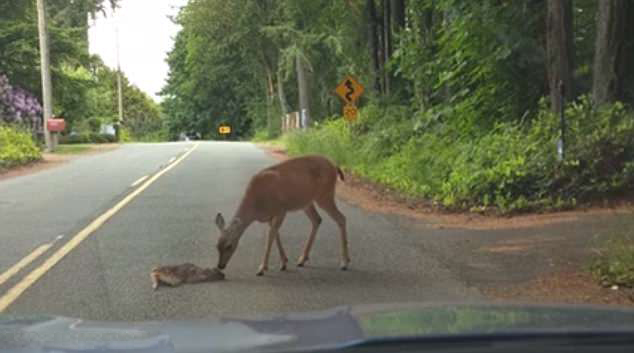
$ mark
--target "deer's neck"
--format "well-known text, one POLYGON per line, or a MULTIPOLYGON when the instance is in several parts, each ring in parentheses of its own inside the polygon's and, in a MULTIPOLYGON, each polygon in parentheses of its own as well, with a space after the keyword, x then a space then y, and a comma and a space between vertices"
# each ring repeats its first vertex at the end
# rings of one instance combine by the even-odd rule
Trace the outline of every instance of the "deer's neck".
POLYGON ((234 233, 238 239, 242 236, 244 232, 255 220, 255 214, 249 206, 243 202, 238 209, 231 222, 231 224, 236 228, 234 233))

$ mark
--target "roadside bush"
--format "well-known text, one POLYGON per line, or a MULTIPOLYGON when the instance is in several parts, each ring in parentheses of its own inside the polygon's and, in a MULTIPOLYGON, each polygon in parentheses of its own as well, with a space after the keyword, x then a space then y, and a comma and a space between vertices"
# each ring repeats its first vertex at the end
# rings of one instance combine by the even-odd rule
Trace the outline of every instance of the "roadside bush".
POLYGON ((0 170, 3 169, 17 166, 41 159, 41 153, 35 142, 33 140, 29 132, 16 128, 4 125, 0 125, 0 170))
POLYGON ((609 236, 608 240, 602 245, 598 255, 594 259, 590 268, 596 279, 604 286, 618 285, 631 288, 634 287, 634 234, 630 233, 622 233, 609 236))
POLYGON ((163 129, 151 132, 148 132, 142 135, 134 137, 127 129, 122 129, 122 142, 129 142, 133 141, 142 142, 160 142, 169 140, 169 132, 165 129, 163 129), (127 137, 123 135, 124 130, 127 134, 127 137))
POLYGON ((511 122, 497 124, 489 131, 474 131, 450 124, 445 121, 456 121, 451 108, 440 110, 412 113, 404 109, 392 112, 390 118, 376 118, 389 111, 370 106, 363 110, 358 123, 351 126, 341 119, 333 119, 315 129, 291 135, 287 140, 289 154, 318 153, 328 155, 341 165, 375 181, 384 184, 408 195, 429 199, 446 208, 458 210, 485 210, 494 209, 502 213, 517 211, 562 209, 599 197, 621 193, 634 185, 634 114, 621 103, 595 109, 586 96, 567 106, 566 159, 560 163, 556 153, 556 142, 559 136, 559 119, 548 110, 543 102, 533 121, 523 123, 511 122))
POLYGON ((123 127, 121 128, 120 129, 120 142, 125 143, 130 142, 132 141, 132 137, 130 132, 128 128, 123 127))
POLYGON ((61 136, 60 135, 59 142, 63 144, 73 144, 96 143, 112 143, 116 142, 116 136, 108 134, 88 133, 80 133, 80 134, 61 136))

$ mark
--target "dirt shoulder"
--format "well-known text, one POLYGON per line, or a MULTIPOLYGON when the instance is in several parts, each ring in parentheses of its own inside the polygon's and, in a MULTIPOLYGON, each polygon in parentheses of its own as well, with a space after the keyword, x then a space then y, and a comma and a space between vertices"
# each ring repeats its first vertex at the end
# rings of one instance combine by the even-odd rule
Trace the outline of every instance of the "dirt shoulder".
POLYGON ((555 303, 576 304, 613 305, 620 306, 634 306, 634 290, 626 288, 612 287, 602 287, 596 284, 590 273, 578 271, 574 272, 559 272, 540 276, 535 279, 513 287, 495 288, 487 288, 482 291, 489 297, 505 301, 540 302, 546 301, 555 303))
MULTIPOLYGON (((628 202, 612 208, 591 207, 587 209, 544 214, 528 214, 509 217, 501 217, 464 213, 443 213, 429 205, 404 198, 388 189, 365 180, 351 173, 346 173, 344 183, 338 183, 337 196, 349 203, 372 212, 400 215, 414 220, 413 225, 429 236, 442 236, 442 241, 430 241, 429 245, 447 267, 469 286, 475 287, 492 300, 527 302, 604 304, 634 306, 634 291, 626 288, 611 289, 600 287, 587 270, 588 263, 596 253, 600 237, 623 227, 634 227, 634 221, 629 222, 632 207, 628 202)), ((284 160, 289 158, 283 149, 278 146, 257 144, 277 160, 284 160)))
POLYGON ((119 144, 97 144, 93 145, 89 145, 89 148, 78 153, 63 154, 53 153, 43 153, 41 160, 7 170, 0 170, 0 181, 10 179, 16 177, 32 174, 48 169, 56 167, 74 159, 84 156, 107 152, 115 149, 119 147, 119 144))

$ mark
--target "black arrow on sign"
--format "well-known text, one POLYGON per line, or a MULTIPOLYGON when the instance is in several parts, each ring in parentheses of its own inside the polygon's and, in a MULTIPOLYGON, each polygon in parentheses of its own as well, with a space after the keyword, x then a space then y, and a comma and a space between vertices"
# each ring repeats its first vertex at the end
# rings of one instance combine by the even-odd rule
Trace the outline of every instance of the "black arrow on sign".
POLYGON ((351 96, 354 92, 354 89, 353 84, 350 80, 346 80, 345 85, 347 89, 348 87, 348 91, 345 95, 345 96, 348 101, 352 101, 353 100, 351 96))

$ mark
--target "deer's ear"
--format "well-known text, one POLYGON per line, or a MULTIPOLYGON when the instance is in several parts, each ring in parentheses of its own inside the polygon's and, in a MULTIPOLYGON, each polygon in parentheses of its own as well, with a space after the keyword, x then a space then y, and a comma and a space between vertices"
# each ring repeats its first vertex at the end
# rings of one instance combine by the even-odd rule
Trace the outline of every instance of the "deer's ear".
POLYGON ((217 226, 220 230, 224 230, 225 226, 225 221, 221 213, 218 213, 216 217, 215 222, 217 226))

